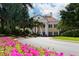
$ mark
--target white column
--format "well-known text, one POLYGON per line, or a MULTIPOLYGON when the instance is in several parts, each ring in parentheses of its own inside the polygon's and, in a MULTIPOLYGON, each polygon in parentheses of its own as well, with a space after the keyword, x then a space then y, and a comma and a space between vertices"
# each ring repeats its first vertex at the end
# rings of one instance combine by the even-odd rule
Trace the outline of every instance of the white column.
POLYGON ((41 27, 40 28, 40 34, 43 35, 43 31, 41 27))
POLYGON ((45 33, 48 37, 48 25, 49 24, 45 23, 45 33))
POLYGON ((34 28, 32 28, 32 32, 34 32, 35 34, 34 28))
POLYGON ((59 34, 59 29, 58 31, 58 36, 59 34))
POLYGON ((54 36, 54 32, 52 32, 53 37, 54 36))
POLYGON ((35 33, 35 28, 32 29, 33 33, 35 33))
POLYGON ((35 26, 33 29, 34 34, 35 33, 37 33, 37 28, 35 26))
POLYGON ((36 32, 37 34, 38 29, 36 26, 36 32))
MULTIPOLYGON (((54 29, 54 24, 52 24, 52 28, 54 29)), ((54 31, 52 31, 52 35, 54 36, 54 31)))

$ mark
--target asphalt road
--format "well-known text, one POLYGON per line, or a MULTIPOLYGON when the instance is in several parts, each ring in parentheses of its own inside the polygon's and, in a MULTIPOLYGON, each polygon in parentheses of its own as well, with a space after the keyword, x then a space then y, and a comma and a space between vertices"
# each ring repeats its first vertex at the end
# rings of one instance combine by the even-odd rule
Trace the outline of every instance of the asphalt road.
POLYGON ((35 38, 17 38, 18 40, 24 44, 31 44, 37 47, 40 47, 45 48, 50 50, 54 50, 58 52, 64 52, 65 56, 67 56, 72 55, 79 56, 79 44, 77 43, 66 42, 62 41, 58 41, 54 39, 54 41, 52 38, 52 41, 50 37, 37 37, 35 38))

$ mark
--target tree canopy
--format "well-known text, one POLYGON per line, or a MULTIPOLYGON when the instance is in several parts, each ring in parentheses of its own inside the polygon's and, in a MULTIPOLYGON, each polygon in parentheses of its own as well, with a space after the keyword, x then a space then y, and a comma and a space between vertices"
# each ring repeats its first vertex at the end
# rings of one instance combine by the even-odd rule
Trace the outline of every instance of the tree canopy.
POLYGON ((61 31, 62 35, 71 36, 79 36, 78 34, 79 32, 79 3, 71 3, 65 7, 65 9, 60 11, 61 19, 58 25, 58 27, 61 31))
MULTIPOLYGON (((0 4, 0 34, 8 34, 21 35, 26 35, 24 34, 28 35, 30 32, 29 33, 30 29, 32 33, 33 31, 32 32, 33 27, 38 27, 36 25, 37 23, 37 25, 41 24, 43 23, 41 23, 37 21, 36 22, 32 16, 30 19, 29 15, 28 11, 29 13, 29 7, 32 8, 33 8, 32 4, 28 3, 16 3, 18 4, 14 3, 9 4, 11 3, 2 3, 4 4, 0 4)), ((40 25, 40 26, 41 26, 42 25, 40 25)))
POLYGON ((20 28, 19 29, 17 32, 19 31, 22 32, 20 31, 21 27, 25 32, 25 28, 30 28, 28 24, 30 23, 29 20, 30 19, 29 16, 28 11, 29 11, 28 7, 31 7, 32 9, 32 5, 28 3, 29 4, 23 4, 25 3, 21 4, 23 3, 18 4, 12 3, 11 4, 7 3, 2 3, 4 4, 0 4, 0 25, 1 23, 0 29, 1 31, 0 32, 3 32, 1 33, 5 32, 9 33, 7 32, 11 32, 15 33, 13 32, 17 30, 16 27, 20 28))
POLYGON ((62 29, 66 30, 71 29, 76 29, 74 28, 78 29, 79 27, 79 3, 72 3, 68 5, 65 7, 65 10, 62 10, 60 11, 61 19, 59 23, 59 27, 62 29))

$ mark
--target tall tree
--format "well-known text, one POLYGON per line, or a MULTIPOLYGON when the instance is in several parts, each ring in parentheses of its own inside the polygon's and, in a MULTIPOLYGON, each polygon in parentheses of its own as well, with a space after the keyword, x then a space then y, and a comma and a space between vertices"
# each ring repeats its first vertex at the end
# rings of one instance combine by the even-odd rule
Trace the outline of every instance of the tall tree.
MULTIPOLYGON (((11 3, 13 4, 6 3, 8 4, 4 3, 6 4, 0 4, 1 5, 0 8, 0 12, 1 26, 2 30, 5 30, 6 30, 10 32, 11 31, 15 31, 16 27, 17 26, 22 27, 24 30, 26 26, 27 27, 28 22, 27 22, 29 19, 29 14, 28 13, 29 9, 28 11, 28 6, 32 7, 32 5, 28 3, 29 4, 25 4, 19 3, 21 4, 17 4, 11 3), (22 23, 19 22, 23 21, 22 22, 22 23), (21 25, 20 26, 20 24, 21 24, 21 25), (23 27, 23 25, 24 25, 24 26, 23 27)), ((5 31, 3 31, 3 32, 4 32, 5 31)))
POLYGON ((70 4, 65 7, 65 10, 60 11, 61 19, 58 25, 59 27, 60 28, 64 30, 79 29, 79 3, 72 3, 70 4))

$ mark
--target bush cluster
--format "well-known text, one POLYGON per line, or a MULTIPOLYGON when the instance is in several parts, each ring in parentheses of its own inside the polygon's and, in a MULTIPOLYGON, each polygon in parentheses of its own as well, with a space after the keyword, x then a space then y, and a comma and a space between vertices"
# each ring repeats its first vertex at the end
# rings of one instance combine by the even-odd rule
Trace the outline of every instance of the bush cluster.
POLYGON ((60 34, 63 36, 75 37, 79 37, 79 29, 71 29, 73 30, 68 30, 60 34))
POLYGON ((24 31, 18 30, 11 31, 3 30, 5 31, 1 31, 0 34, 1 38, 3 36, 26 36, 31 33, 29 30, 24 31))

